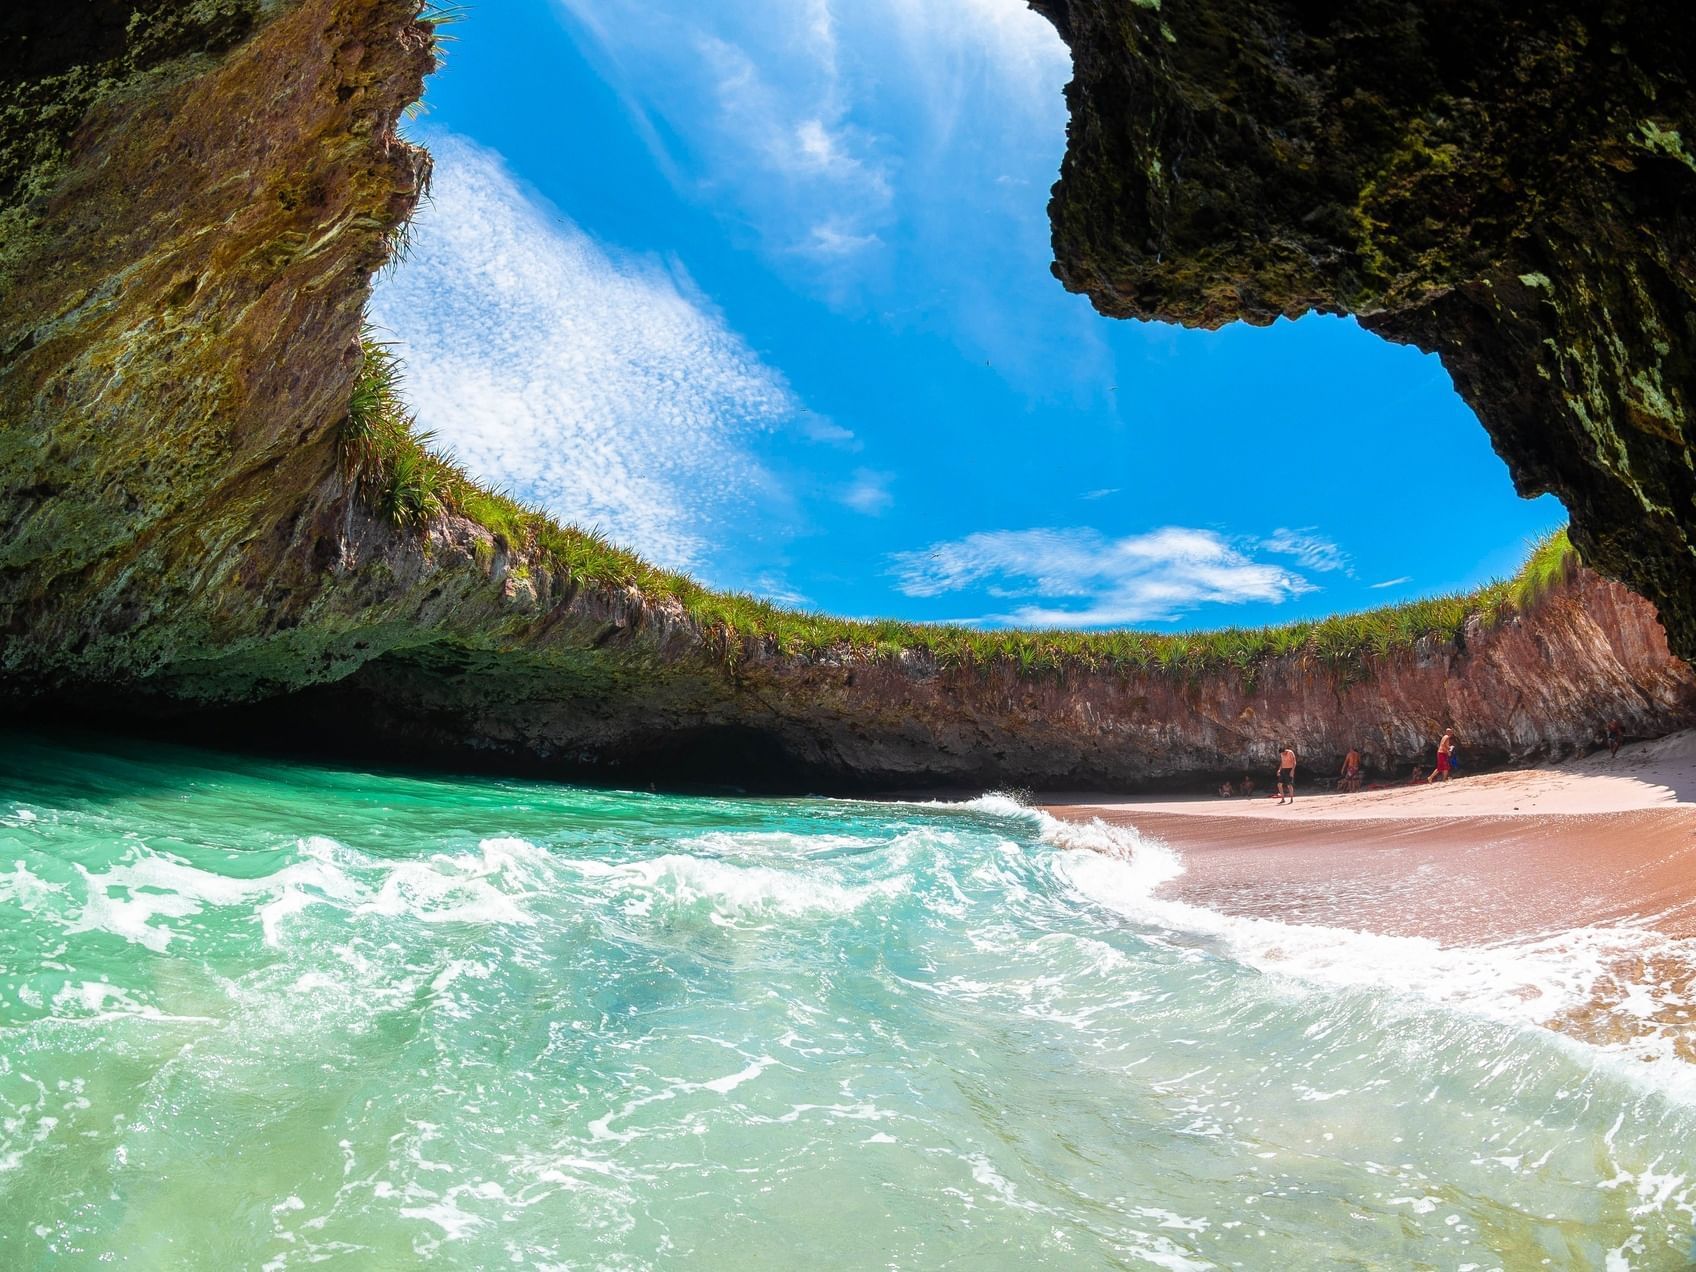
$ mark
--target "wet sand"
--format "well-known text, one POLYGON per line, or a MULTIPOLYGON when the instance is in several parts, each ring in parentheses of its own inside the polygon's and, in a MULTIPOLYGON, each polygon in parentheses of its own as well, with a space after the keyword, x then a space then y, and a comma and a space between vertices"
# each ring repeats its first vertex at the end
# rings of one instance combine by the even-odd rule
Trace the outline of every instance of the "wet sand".
POLYGON ((1566 816, 1368 820, 1283 820, 1144 811, 1133 805, 1046 805, 1053 816, 1130 825, 1179 849, 1187 868, 1162 894, 1227 913, 1438 940, 1446 944, 1480 944, 1591 925, 1646 921, 1674 936, 1696 936, 1696 808, 1566 816))
POLYGON ((1444 786, 1403 787, 1352 794, 1299 795, 1294 804, 1281 806, 1271 797, 1153 800, 1050 796, 1039 802, 1055 817, 1130 825, 1177 848, 1187 868, 1163 894, 1229 913, 1435 939, 1446 944, 1481 944, 1600 924, 1643 923, 1679 937, 1696 935, 1696 730, 1655 741, 1552 767, 1465 777, 1444 786))
POLYGON ((1126 824, 1179 850, 1186 867, 1158 895, 1234 915, 1436 941, 1447 947, 1511 946, 1547 937, 1581 946, 1574 929, 1645 928, 1643 944, 1627 943, 1595 969, 1587 1002, 1553 1013, 1544 1024, 1590 1043, 1696 1064, 1696 940, 1696 844, 1696 730, 1548 769, 1479 775, 1443 786, 1299 796, 1294 804, 1280 806, 1273 797, 1155 800, 1048 797, 1040 805, 1057 818, 1126 824))

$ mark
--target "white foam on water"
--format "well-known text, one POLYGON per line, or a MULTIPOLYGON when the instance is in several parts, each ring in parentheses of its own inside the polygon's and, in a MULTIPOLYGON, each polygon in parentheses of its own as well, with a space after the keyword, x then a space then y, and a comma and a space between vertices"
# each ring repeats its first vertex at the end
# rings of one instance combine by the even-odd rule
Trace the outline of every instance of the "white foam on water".
POLYGON ((971 799, 962 801, 890 801, 894 803, 906 802, 912 806, 956 812, 975 813, 1018 820, 1030 823, 1040 823, 1046 815, 1022 801, 1017 794, 996 791, 986 793, 971 799))
POLYGON ((534 922, 516 898, 478 874, 462 874, 452 869, 453 861, 437 857, 434 861, 397 863, 391 867, 375 897, 359 907, 355 913, 410 917, 429 923, 478 923, 524 925, 534 922))
MULTIPOLYGON (((134 858, 95 872, 77 864, 87 894, 79 912, 65 925, 70 932, 107 932, 161 954, 176 940, 191 940, 193 934, 171 926, 170 921, 192 918, 208 907, 246 906, 257 914, 266 943, 275 947, 285 940, 287 921, 315 904, 330 904, 354 914, 408 918, 428 923, 530 924, 533 920, 520 904, 524 897, 545 884, 548 853, 523 839, 493 838, 480 841, 477 852, 438 854, 427 859, 391 861, 363 854, 318 835, 297 841, 301 856, 271 874, 249 878, 229 876, 142 848, 134 858)), ((0 875, 0 900, 11 899, 28 909, 62 886, 37 879, 19 862, 10 875, 0 875)))
MULTIPOLYGON (((1565 1014, 1586 1011, 1602 998, 1613 1015, 1645 1021, 1679 1015, 1689 991, 1672 980, 1621 982, 1622 974, 1644 975, 1661 962, 1688 969, 1688 956, 1667 935, 1645 927, 1594 927, 1481 947, 1446 946, 1429 939, 1231 915, 1159 895, 1161 886, 1184 872, 1181 858, 1164 844, 1130 829, 1100 822, 1068 823, 1044 816, 1042 839, 1060 850, 1054 866, 1059 879, 1079 895, 1156 930, 1205 941, 1238 963, 1297 984, 1336 990, 1373 989, 1515 1025, 1547 1030, 1565 1014)), ((1696 1103, 1696 1069, 1677 1057, 1674 1032, 1649 1028, 1634 1030, 1631 1037, 1592 1045, 1561 1036, 1613 1065, 1619 1073, 1687 1102, 1696 1103)))
POLYGON ((989 792, 975 798, 953 806, 969 811, 1026 820, 1041 817, 1040 811, 1031 808, 1016 795, 1004 792, 989 792))
POLYGON ((112 896, 111 889, 134 886, 129 882, 128 867, 116 867, 111 871, 94 874, 78 863, 76 868, 83 877, 87 890, 87 897, 80 915, 67 929, 72 932, 106 932, 159 953, 163 953, 178 934, 173 928, 151 924, 155 918, 182 918, 198 913, 201 907, 197 899, 173 893, 141 893, 125 898, 112 896))
POLYGON ((570 865, 588 878, 597 878, 629 894, 626 913, 648 914, 656 902, 680 910, 703 904, 711 910, 715 921, 730 924, 746 919, 851 913, 875 898, 900 894, 911 888, 910 876, 898 875, 863 884, 849 885, 837 873, 821 868, 782 869, 759 865, 739 865, 720 859, 668 853, 661 857, 608 867, 583 868, 589 863, 574 862, 570 865))
POLYGON ((67 926, 70 932, 104 931, 161 953, 175 940, 189 935, 154 922, 159 919, 184 919, 198 914, 207 906, 253 905, 254 899, 274 894, 277 900, 259 910, 268 940, 275 938, 278 919, 316 899, 350 900, 359 890, 345 872, 312 852, 309 842, 303 841, 309 859, 290 863, 273 874, 254 878, 231 877, 146 850, 134 859, 97 872, 76 865, 87 891, 80 915, 67 926), (303 892, 311 887, 320 897, 303 892))
POLYGON ((678 847, 691 850, 691 855, 702 854, 721 857, 749 856, 814 857, 880 846, 888 841, 859 835, 777 831, 715 831, 678 841, 678 847))
POLYGON ((38 877, 21 861, 15 861, 10 872, 0 874, 0 901, 11 901, 25 911, 33 911, 45 900, 54 894, 64 892, 63 885, 38 877))
POLYGON ((771 1062, 770 1057, 752 1062, 739 1072, 716 1079, 706 1081, 701 1084, 702 1088, 720 1094, 728 1094, 739 1086, 760 1076, 771 1062))

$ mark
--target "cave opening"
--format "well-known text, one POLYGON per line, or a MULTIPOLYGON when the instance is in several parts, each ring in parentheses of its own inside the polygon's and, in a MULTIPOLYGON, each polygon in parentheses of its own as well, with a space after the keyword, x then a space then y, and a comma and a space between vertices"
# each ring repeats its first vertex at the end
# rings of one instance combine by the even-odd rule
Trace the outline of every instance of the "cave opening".
MULTIPOLYGON (((1171 632, 1280 623, 1469 589, 1516 570, 1530 541, 1565 520, 1553 498, 1524 502, 1438 360, 1333 315, 1211 331, 1102 318, 1051 279, 1052 237, 1041 194, 1061 165, 1071 58, 1048 21, 1021 13, 991 43, 958 31, 924 32, 974 74, 951 112, 887 77, 842 76, 838 117, 827 121, 789 65, 798 55, 747 15, 676 6, 681 26, 743 50, 749 75, 770 88, 767 146, 755 146, 713 102, 701 74, 622 28, 509 10, 476 14, 425 91, 431 112, 411 133, 436 156, 432 196, 410 230, 408 258, 378 280, 370 314, 404 359, 408 394, 424 426, 480 477, 702 582, 792 607, 907 621, 1095 629, 1144 625, 1171 632), (557 108, 561 92, 596 143, 538 148, 529 122, 557 108), (822 215, 871 193, 881 209, 852 231, 822 215), (677 147, 657 152, 645 120, 661 121, 677 147)), ((835 38, 865 54, 886 43, 870 13, 844 18, 835 38)), ((921 45, 886 54, 925 82, 921 45)))

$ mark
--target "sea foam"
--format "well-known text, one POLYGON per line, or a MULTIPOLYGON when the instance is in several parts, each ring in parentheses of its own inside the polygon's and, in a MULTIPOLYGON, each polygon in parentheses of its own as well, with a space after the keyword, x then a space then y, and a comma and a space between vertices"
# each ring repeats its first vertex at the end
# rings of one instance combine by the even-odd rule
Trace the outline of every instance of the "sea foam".
POLYGON ((1627 1062, 1620 1071, 1688 1102, 1696 1102, 1696 1070, 1678 1056, 1678 1025, 1690 1005, 1690 961, 1679 942, 1654 929, 1630 926, 1591 927, 1482 946, 1453 946, 1425 938, 1233 915, 1161 895, 1161 888, 1184 872, 1181 856, 1159 840, 1122 825, 1063 822, 1043 814, 1042 839, 1060 850, 1055 873, 1074 892, 1150 930, 1204 942, 1242 965, 1295 984, 1331 990, 1370 989, 1515 1025, 1557 1030, 1564 1038, 1586 1037, 1602 1056, 1627 1062), (1604 1018, 1580 1029, 1573 1019, 1598 1013, 1604 1018))

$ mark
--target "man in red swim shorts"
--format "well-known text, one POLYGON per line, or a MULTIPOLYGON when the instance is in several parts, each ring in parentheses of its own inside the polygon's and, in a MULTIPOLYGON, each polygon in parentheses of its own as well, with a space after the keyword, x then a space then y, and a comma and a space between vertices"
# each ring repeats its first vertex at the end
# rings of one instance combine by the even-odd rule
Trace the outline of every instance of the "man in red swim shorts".
POLYGON ((1453 747, 1453 729, 1447 729, 1443 734, 1437 747, 1436 767, 1426 780, 1427 785, 1439 778, 1446 782, 1449 778, 1451 770, 1451 754, 1453 747))

